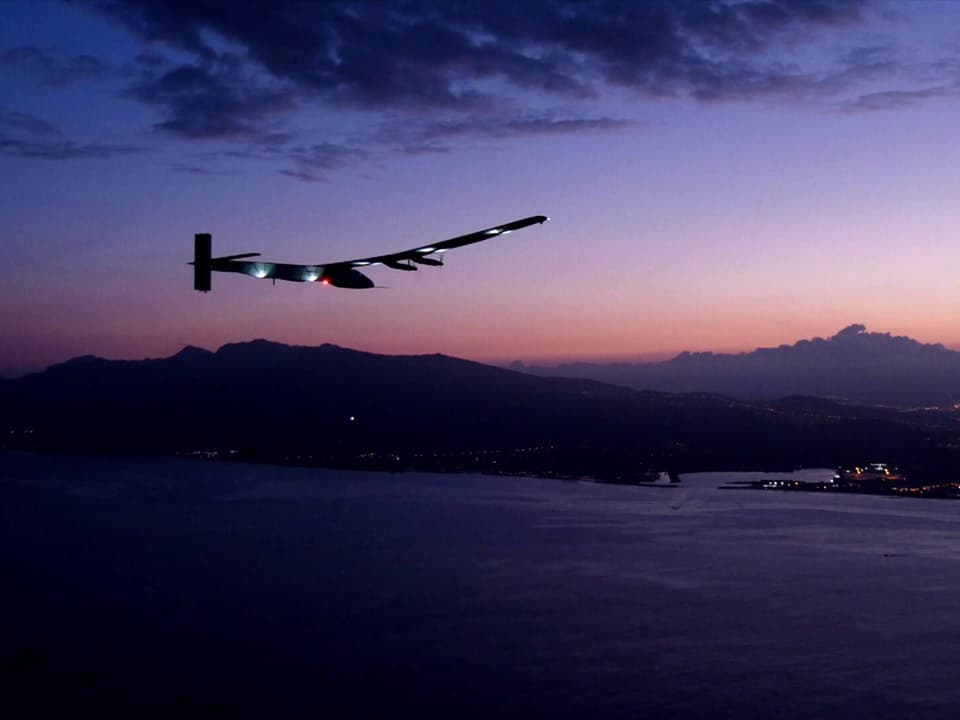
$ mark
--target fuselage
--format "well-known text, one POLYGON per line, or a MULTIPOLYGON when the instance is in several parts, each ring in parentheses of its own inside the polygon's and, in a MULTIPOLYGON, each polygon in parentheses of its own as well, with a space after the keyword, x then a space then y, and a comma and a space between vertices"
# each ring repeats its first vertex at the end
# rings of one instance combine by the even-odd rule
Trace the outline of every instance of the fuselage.
POLYGON ((213 259, 210 264, 211 270, 219 272, 229 272, 243 274, 259 279, 270 279, 294 282, 319 282, 343 288, 362 289, 374 287, 374 283, 370 278, 356 270, 341 267, 332 269, 317 265, 299 265, 283 263, 248 261, 222 260, 213 259))

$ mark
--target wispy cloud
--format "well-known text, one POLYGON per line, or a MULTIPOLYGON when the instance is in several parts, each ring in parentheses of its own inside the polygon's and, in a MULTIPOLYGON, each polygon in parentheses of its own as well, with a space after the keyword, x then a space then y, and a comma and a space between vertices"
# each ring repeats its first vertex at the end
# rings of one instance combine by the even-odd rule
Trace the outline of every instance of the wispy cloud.
POLYGON ((277 172, 299 180, 315 182, 323 179, 325 173, 343 166, 351 161, 368 158, 370 153, 364 149, 330 143, 322 143, 295 147, 285 153, 286 158, 294 164, 293 168, 285 168, 277 172))
POLYGON ((143 148, 130 145, 95 143, 84 143, 66 140, 29 140, 0 133, 0 155, 37 159, 56 160, 65 160, 99 158, 105 158, 121 155, 143 152, 143 148))
POLYGON ((559 116, 548 114, 522 115, 514 117, 469 117, 428 123, 419 128, 420 136, 424 139, 442 139, 460 136, 476 136, 500 138, 509 137, 527 137, 539 135, 551 135, 588 132, 603 132, 623 129, 632 126, 634 122, 606 117, 590 117, 584 118, 559 116))
POLYGON ((536 113, 475 113, 428 120, 408 119, 381 124, 371 136, 369 142, 386 146, 398 152, 412 155, 445 153, 450 151, 452 142, 462 139, 474 140, 495 139, 530 138, 538 136, 607 132, 623 130, 634 126, 634 121, 607 117, 585 117, 572 115, 567 111, 545 111, 536 113))
POLYGON ((182 162, 173 164, 172 169, 176 172, 186 174, 207 176, 222 175, 228 175, 233 174, 231 171, 218 169, 205 165, 200 165, 193 163, 187 163, 182 162))
POLYGON ((915 106, 930 99, 960 96, 960 86, 954 84, 950 85, 940 85, 918 89, 881 91, 864 94, 842 104, 842 109, 849 111, 862 111, 895 110, 915 106))
POLYGON ((81 142, 64 138, 61 130, 52 124, 31 114, 0 108, 0 156, 5 156, 51 160, 68 160, 90 158, 104 158, 120 155, 142 152, 143 148, 137 146, 113 143, 81 142))
POLYGON ((56 136, 60 135, 59 129, 47 122, 35 116, 25 113, 0 109, 0 129, 17 133, 23 133, 34 136, 56 136))

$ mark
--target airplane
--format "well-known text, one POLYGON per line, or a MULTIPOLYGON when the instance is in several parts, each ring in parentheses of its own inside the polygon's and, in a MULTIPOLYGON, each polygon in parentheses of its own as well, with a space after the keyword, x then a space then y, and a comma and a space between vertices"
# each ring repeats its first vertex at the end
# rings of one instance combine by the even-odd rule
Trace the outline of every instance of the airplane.
POLYGON ((194 266, 194 289, 208 293, 211 289, 211 272, 228 272, 245 274, 255 278, 299 282, 315 282, 340 288, 365 289, 376 287, 373 281, 356 268, 382 266, 396 270, 417 271, 419 265, 438 267, 444 265, 442 260, 431 255, 440 255, 452 249, 479 242, 547 221, 549 217, 536 215, 457 237, 399 252, 325 264, 309 265, 251 261, 246 258, 259 257, 261 253, 246 253, 212 258, 212 235, 208 233, 195 234, 195 260, 187 264, 194 266))

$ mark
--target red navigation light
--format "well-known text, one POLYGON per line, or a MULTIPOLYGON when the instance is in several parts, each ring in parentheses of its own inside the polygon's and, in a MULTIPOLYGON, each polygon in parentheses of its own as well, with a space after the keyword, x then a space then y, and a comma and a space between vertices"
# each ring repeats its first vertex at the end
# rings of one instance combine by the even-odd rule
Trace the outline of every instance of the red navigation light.
POLYGON ((322 284, 326 285, 330 285, 330 280, 327 278, 323 278, 321 282, 322 284))

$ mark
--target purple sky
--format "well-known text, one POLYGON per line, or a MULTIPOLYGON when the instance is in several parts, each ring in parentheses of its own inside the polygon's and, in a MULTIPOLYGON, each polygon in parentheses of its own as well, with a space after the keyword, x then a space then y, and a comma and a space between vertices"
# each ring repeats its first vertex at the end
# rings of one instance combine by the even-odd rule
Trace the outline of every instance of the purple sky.
POLYGON ((3 2, 0 29, 0 235, 6 272, 0 276, 0 375, 14 375, 83 353, 126 358, 169 355, 187 343, 207 347, 260 337, 303 345, 327 342, 379 352, 441 352, 488 361, 664 357, 680 350, 739 350, 831 334, 849 324, 960 346, 960 142, 960 2, 816 0, 525 2, 255 2, 83 0, 69 2, 3 2), (195 293, 189 267, 194 232, 213 232, 215 254, 262 251, 266 259, 318 264, 415 246, 534 214, 549 214, 552 222, 453 252, 442 270, 369 272, 385 290, 355 291, 218 274, 210 294, 195 293))

